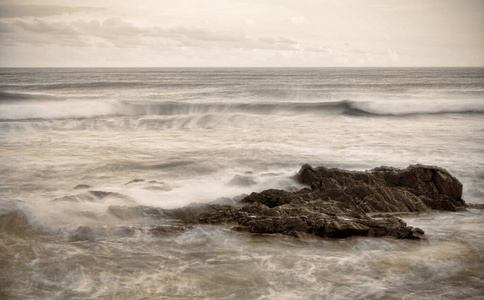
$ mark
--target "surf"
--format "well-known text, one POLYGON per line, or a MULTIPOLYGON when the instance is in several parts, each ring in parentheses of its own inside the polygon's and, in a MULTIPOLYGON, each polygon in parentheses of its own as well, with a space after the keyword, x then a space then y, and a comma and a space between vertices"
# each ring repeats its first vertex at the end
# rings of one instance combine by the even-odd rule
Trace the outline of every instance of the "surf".
POLYGON ((359 116, 402 117, 425 115, 460 114, 484 114, 484 104, 480 101, 433 101, 429 102, 409 101, 356 101, 352 100, 309 102, 212 102, 176 102, 172 101, 154 102, 136 102, 112 100, 98 101, 78 101, 68 100, 66 101, 44 101, 24 103, 4 104, 0 105, 0 121, 8 121, 91 118, 122 116, 134 117, 155 116, 180 116, 238 114, 259 115, 303 115, 307 114, 359 116))

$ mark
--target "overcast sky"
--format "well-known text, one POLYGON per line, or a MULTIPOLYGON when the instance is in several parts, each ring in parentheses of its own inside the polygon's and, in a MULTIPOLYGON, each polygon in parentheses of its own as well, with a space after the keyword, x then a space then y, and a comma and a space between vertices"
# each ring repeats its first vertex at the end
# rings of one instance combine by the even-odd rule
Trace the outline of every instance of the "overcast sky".
POLYGON ((280 66, 284 67, 387 66, 484 66, 484 0, 134 0, 0 0, 0 66, 48 67, 249 67, 280 66))

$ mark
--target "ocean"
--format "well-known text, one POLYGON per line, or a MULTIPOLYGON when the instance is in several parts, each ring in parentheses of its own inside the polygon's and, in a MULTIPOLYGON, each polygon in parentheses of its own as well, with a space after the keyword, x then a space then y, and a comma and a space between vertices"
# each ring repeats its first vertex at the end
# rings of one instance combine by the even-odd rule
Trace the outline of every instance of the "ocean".
POLYGON ((404 219, 410 226, 421 227, 427 238, 418 242, 392 238, 302 239, 277 235, 260 235, 232 231, 227 226, 199 225, 178 234, 155 236, 148 229, 163 223, 164 219, 148 214, 118 214, 119 208, 144 206, 169 209, 235 197, 271 188, 282 189, 303 188, 292 178, 303 164, 357 170, 368 170, 382 165, 403 168, 413 164, 436 165, 446 169, 464 184, 463 198, 469 203, 484 204, 484 68, 259 68, 62 69, 2 69, 0 74, 0 298, 13 299, 466 299, 484 297, 484 212, 478 209, 456 212, 437 212, 404 219), (72 239, 73 234, 81 225, 92 233, 87 240, 72 239), (233 180, 238 174, 249 180, 233 180))

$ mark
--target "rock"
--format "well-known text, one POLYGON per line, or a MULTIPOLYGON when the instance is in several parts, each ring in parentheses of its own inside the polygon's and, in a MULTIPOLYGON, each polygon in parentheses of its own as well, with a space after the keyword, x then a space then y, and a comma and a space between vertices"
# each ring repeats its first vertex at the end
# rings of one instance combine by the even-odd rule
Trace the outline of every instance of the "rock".
POLYGON ((231 198, 225 197, 218 198, 215 200, 208 203, 209 204, 228 205, 233 205, 237 204, 240 200, 248 196, 246 195, 248 194, 242 194, 231 198))
POLYGON ((0 233, 8 235, 29 236, 32 234, 37 233, 33 226, 29 223, 28 219, 24 212, 17 210, 11 211, 5 214, 0 214, 0 233))
POLYGON ((127 196, 118 193, 101 191, 96 191, 92 190, 88 192, 90 193, 90 194, 99 199, 103 199, 109 197, 114 197, 123 198, 127 196))
POLYGON ((135 228, 126 226, 122 226, 122 227, 116 229, 115 234, 122 237, 130 237, 134 235, 135 233, 135 228))
POLYGON ((125 185, 127 185, 135 183, 145 182, 145 180, 143 179, 134 179, 130 181, 125 183, 125 185))
POLYGON ((151 234, 157 237, 172 236, 178 235, 188 230, 194 228, 191 226, 178 226, 167 225, 163 226, 159 226, 152 228, 149 230, 151 234))
POLYGON ((85 184, 80 184, 78 185, 73 188, 74 190, 83 189, 87 189, 92 187, 92 186, 85 184))
POLYGON ((243 203, 253 203, 255 202, 263 204, 269 207, 274 207, 289 203, 293 200, 293 193, 281 190, 270 189, 265 191, 261 193, 252 193, 245 198, 240 201, 243 203))
POLYGON ((70 242, 85 241, 93 241, 94 239, 94 233, 92 229, 86 226, 80 226, 74 231, 69 234, 68 239, 70 242))
POLYGON ((467 204, 468 209, 469 208, 476 209, 484 209, 484 204, 478 204, 471 203, 467 204))
POLYGON ((205 205, 201 204, 199 205, 190 205, 182 208, 170 210, 165 210, 164 212, 167 216, 187 223, 204 224, 210 224, 233 223, 248 217, 248 213, 244 212, 235 206, 227 205, 205 205))
POLYGON ((227 185, 234 186, 249 186, 257 184, 257 181, 253 178, 251 176, 235 175, 227 184, 227 185))
POLYGON ((305 164, 296 175, 296 179, 300 182, 304 184, 310 185, 314 182, 316 182, 320 181, 321 177, 319 173, 314 170, 309 164, 305 164))
POLYGON ((151 180, 147 181, 143 179, 134 179, 124 184, 129 185, 144 188, 142 189, 157 191, 170 191, 171 187, 166 184, 165 182, 161 181, 151 180))
POLYGON ((414 165, 402 170, 387 167, 383 167, 364 172, 358 172, 320 167, 314 169, 308 165, 304 165, 295 177, 301 183, 311 186, 313 193, 320 193, 322 198, 329 198, 339 201, 348 202, 350 199, 366 212, 416 212, 427 211, 432 209, 439 210, 454 211, 465 208, 465 203, 462 199, 462 184, 445 170, 437 167, 414 165))
POLYGON ((157 191, 171 191, 172 189, 170 186, 165 183, 166 182, 160 181, 151 180, 145 183, 147 184, 142 189, 157 191))
POLYGON ((96 202, 103 201, 110 198, 115 198, 124 200, 128 202, 132 202, 135 200, 130 197, 119 193, 91 190, 90 191, 78 194, 70 195, 57 198, 54 199, 53 202, 96 202))
POLYGON ((109 206, 107 212, 111 215, 117 218, 122 220, 138 218, 147 218, 159 220, 166 218, 166 216, 163 209, 158 208, 154 207, 144 206, 131 207, 121 206, 109 206))
POLYGON ((465 209, 466 205, 462 198, 462 184, 442 168, 417 165, 401 170, 388 167, 382 167, 364 172, 358 172, 324 168, 313 168, 309 165, 304 165, 295 177, 301 183, 312 187, 293 191, 269 189, 258 193, 252 193, 239 201, 222 201, 206 204, 193 204, 182 208, 170 210, 162 210, 162 214, 168 218, 187 224, 230 224, 234 230, 254 233, 283 234, 298 237, 308 234, 326 238, 344 238, 354 236, 369 236, 373 237, 390 236, 401 239, 420 239, 424 234, 423 230, 409 226, 396 216, 412 214, 434 210, 443 210, 452 211, 465 209))

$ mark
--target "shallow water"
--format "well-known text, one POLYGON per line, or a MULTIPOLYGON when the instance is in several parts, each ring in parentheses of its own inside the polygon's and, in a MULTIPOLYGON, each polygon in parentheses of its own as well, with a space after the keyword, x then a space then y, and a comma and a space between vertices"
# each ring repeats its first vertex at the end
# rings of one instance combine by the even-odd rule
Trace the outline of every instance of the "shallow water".
POLYGON ((467 298, 483 296, 483 211, 471 209, 467 212, 434 214, 405 219, 408 224, 425 230, 427 239, 419 242, 382 238, 353 238, 342 240, 285 237, 234 232, 219 226, 198 226, 174 235, 154 236, 148 229, 166 222, 163 218, 145 215, 119 215, 115 207, 152 206, 162 208, 172 208, 273 188, 301 187, 290 178, 304 164, 362 170, 384 165, 403 167, 417 163, 443 166, 464 183, 464 200, 474 203, 484 203, 484 69, 69 69, 0 69, 0 76, 0 277, 0 295, 16 299, 101 299, 352 299, 371 298, 390 299, 467 298), (72 234, 80 225, 90 229, 87 241, 75 241, 72 234), (251 177, 250 184, 228 184, 236 174, 251 177), (79 184, 88 184, 90 188, 72 189, 79 184), (146 180, 128 183, 134 179, 146 180))

